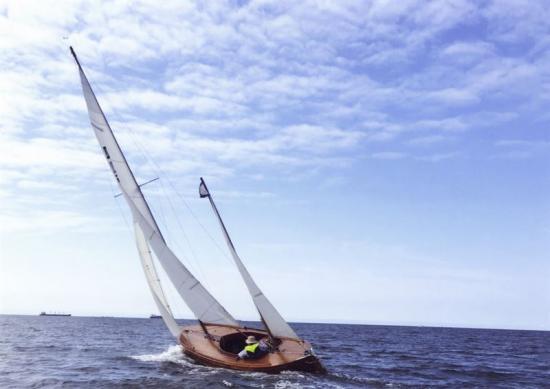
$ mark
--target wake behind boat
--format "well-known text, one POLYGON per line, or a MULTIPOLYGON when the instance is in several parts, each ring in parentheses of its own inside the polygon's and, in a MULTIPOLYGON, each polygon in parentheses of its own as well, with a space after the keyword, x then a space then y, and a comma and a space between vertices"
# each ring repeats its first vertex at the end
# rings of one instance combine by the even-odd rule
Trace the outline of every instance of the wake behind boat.
POLYGON ((111 170, 132 213, 137 247, 149 287, 163 320, 173 336, 177 338, 183 347, 184 353, 197 361, 207 365, 240 370, 275 373, 285 370, 297 370, 313 372, 325 372, 324 368, 313 352, 311 345, 297 335, 263 293, 254 281, 238 255, 218 210, 204 180, 200 179, 199 192, 200 198, 207 198, 217 218, 229 250, 256 307, 264 329, 252 329, 242 326, 210 293, 181 262, 167 244, 146 200, 109 125, 75 53, 71 46, 71 51, 79 70, 82 88, 93 130, 111 170), (157 272, 153 253, 181 297, 197 318, 199 324, 181 327, 176 321, 165 295, 157 272))

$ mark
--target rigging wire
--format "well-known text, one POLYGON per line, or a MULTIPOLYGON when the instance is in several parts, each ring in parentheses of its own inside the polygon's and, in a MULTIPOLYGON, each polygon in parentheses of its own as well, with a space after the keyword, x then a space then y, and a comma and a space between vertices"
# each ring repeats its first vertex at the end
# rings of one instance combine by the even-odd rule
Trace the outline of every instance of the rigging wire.
POLYGON ((216 240, 209 232, 206 227, 202 224, 198 218, 192 210, 186 201, 182 194, 179 193, 175 188, 172 182, 168 179, 167 180, 172 187, 174 191, 181 199, 190 213, 206 234, 225 258, 229 260, 232 265, 234 263, 225 250, 223 250, 216 240))
MULTIPOLYGON (((191 257, 199 271, 204 281, 206 279, 205 274, 199 260, 198 259, 183 224, 178 216, 178 213, 174 204, 163 181, 166 179, 170 184, 176 194, 178 194, 172 182, 166 177, 168 177, 146 149, 141 143, 132 129, 127 128, 133 143, 144 157, 156 175, 164 179, 160 180, 159 179, 160 187, 170 207, 177 224, 188 246, 191 253, 191 257)), ((184 203, 194 218, 208 234, 208 232, 198 219, 184 199, 184 203)), ((221 249, 215 240, 209 235, 215 244, 222 253, 221 249)), ((205 281, 205 286, 209 285, 205 281)))
MULTIPOLYGON (((233 265, 233 262, 225 250, 223 250, 221 246, 199 219, 192 209, 183 195, 176 189, 175 184, 171 181, 169 177, 151 155, 139 140, 136 134, 130 127, 126 127, 134 144, 142 155, 153 169, 154 172, 157 176, 165 178, 172 190, 181 200, 193 218, 199 225, 204 232, 213 243, 220 253, 233 265)), ((180 220, 177 215, 175 207, 173 204, 164 184, 163 180, 159 180, 162 189, 172 209, 175 218, 192 252, 194 252, 180 220)), ((116 113, 115 116, 119 116, 116 113)))
MULTIPOLYGON (((179 196, 193 218, 209 238, 220 253, 228 260, 232 263, 226 252, 221 248, 219 244, 200 221, 183 196, 176 190, 175 186, 165 173, 160 166, 140 141, 136 133, 132 130, 131 126, 124 126, 130 136, 130 138, 137 150, 145 160, 149 166, 158 177, 166 178, 173 191, 179 196)), ((182 255, 182 259, 191 259, 185 261, 195 272, 199 274, 205 286, 210 288, 207 278, 184 227, 180 219, 166 187, 163 180, 159 180, 160 186, 165 198, 166 198, 171 209, 174 217, 188 247, 191 255, 182 255)), ((177 246, 181 251, 185 252, 177 239, 172 239, 172 235, 169 232, 167 218, 163 215, 165 222, 163 226, 169 235, 169 240, 177 246)), ((114 119, 122 122, 121 117, 115 109, 111 107, 111 114, 114 119)), ((96 85, 95 88, 103 95, 102 88, 96 85)), ((162 208, 162 200, 159 201, 162 208)))
MULTIPOLYGON (((202 279, 202 281, 208 289, 211 286, 207 283, 207 279, 204 274, 202 267, 196 266, 199 262, 191 245, 185 230, 181 224, 179 218, 175 217, 176 221, 180 228, 187 243, 192 256, 195 261, 186 261, 186 263, 191 269, 195 273, 199 273, 202 279)), ((171 231, 168 227, 168 220, 165 215, 162 199, 158 199, 159 207, 154 209, 158 209, 161 217, 161 222, 163 226, 166 231, 171 231)), ((171 239, 169 234, 169 240, 182 252, 186 252, 181 244, 180 246, 179 240, 175 239, 171 239)), ((165 195, 166 196, 172 209, 173 214, 176 215, 176 211, 172 205, 169 198, 165 195)), ((187 256, 183 256, 183 257, 187 259, 187 256)))
MULTIPOLYGON (((191 253, 191 255, 196 263, 200 263, 197 258, 195 251, 192 246, 189 238, 187 234, 184 229, 180 219, 176 216, 175 219, 180 228, 182 232, 182 234, 188 246, 191 253)), ((209 290, 210 286, 207 282, 207 279, 202 269, 202 267, 198 267, 199 271, 203 280, 203 281, 209 290)), ((171 209, 174 215, 178 215, 175 208, 171 200, 170 201, 170 197, 166 196, 171 209)))
POLYGON ((113 184, 111 179, 109 179, 109 183, 110 189, 115 201, 117 208, 122 216, 123 219, 127 228, 128 232, 132 232, 132 230, 128 221, 118 200, 117 199, 115 191, 113 188, 113 184))

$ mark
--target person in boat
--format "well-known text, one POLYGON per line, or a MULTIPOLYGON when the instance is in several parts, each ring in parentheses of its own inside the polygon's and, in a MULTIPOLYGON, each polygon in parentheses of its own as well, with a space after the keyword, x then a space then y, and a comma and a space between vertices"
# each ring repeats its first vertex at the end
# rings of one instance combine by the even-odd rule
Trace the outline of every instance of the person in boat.
POLYGON ((269 352, 269 346, 263 339, 259 341, 252 335, 247 337, 246 342, 245 340, 246 345, 242 351, 238 353, 237 360, 242 359, 255 359, 259 358, 269 352))

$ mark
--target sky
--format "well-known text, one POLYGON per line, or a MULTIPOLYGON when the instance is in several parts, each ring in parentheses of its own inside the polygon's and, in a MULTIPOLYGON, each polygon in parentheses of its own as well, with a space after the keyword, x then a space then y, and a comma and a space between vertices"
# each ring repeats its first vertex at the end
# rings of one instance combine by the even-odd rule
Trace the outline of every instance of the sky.
MULTIPOLYGON (((52 310, 81 315, 147 316, 156 311, 140 266, 127 207, 120 196, 90 127, 76 67, 67 47, 72 44, 139 182, 160 178, 142 188, 169 244, 189 268, 236 318, 256 319, 255 309, 231 260, 207 200, 198 199, 199 177, 205 177, 242 259, 266 295, 289 321, 532 329, 550 329, 550 9, 541 1, 233 1, 200 2, 186 1, 0 1, 0 314, 29 314, 52 310)), ((165 281, 168 297, 178 317, 192 317, 189 311, 165 281)))

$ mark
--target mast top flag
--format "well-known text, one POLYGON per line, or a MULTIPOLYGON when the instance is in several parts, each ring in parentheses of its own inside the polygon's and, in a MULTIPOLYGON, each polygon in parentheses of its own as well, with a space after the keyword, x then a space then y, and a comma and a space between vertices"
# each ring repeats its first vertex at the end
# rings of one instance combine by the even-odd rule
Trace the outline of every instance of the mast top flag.
POLYGON ((250 275, 237 253, 206 184, 202 178, 199 190, 200 198, 208 198, 220 224, 224 237, 238 269, 246 285, 266 330, 243 328, 194 276, 183 264, 168 245, 163 236, 153 214, 102 110, 73 48, 69 48, 78 66, 82 89, 91 125, 109 167, 132 214, 137 248, 148 285, 158 309, 167 327, 174 336, 179 339, 185 353, 196 360, 209 365, 251 371, 279 372, 283 370, 300 370, 316 372, 325 372, 324 367, 315 356, 309 343, 301 340, 261 291, 250 275), (199 321, 199 325, 180 326, 175 319, 162 287, 155 264, 158 262, 179 294, 199 321), (270 353, 255 361, 236 361, 234 352, 243 346, 247 336, 254 336, 259 339, 269 338, 271 346, 270 353))
POLYGON ((200 179, 201 181, 199 187, 199 194, 200 198, 210 197, 210 194, 202 177, 200 179))

